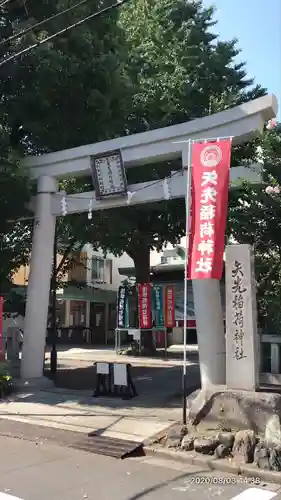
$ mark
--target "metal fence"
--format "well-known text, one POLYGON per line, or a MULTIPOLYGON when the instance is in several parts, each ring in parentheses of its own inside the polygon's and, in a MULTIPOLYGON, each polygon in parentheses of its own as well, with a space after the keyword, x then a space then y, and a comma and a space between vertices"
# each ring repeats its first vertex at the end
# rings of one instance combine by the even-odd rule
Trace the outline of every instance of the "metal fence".
POLYGON ((264 384, 281 385, 281 335, 261 335, 261 355, 260 372, 260 383, 264 384))

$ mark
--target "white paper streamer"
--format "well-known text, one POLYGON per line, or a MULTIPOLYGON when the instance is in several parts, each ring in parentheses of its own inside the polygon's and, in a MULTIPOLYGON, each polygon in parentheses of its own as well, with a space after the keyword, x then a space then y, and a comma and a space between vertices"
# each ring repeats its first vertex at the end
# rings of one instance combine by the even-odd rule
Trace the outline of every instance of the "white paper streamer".
POLYGON ((169 185, 168 180, 166 177, 163 182, 164 198, 165 200, 169 200, 171 196, 170 189, 169 185))
POLYGON ((130 204, 132 199, 135 194, 135 192, 132 192, 128 191, 127 194, 127 202, 128 206, 130 204))
POLYGON ((93 203, 92 199, 90 199, 89 204, 88 211, 89 209, 88 214, 88 219, 91 220, 92 218, 92 209, 93 203))
POLYGON ((63 196, 61 202, 61 211, 63 216, 66 216, 67 214, 67 205, 66 198, 67 197, 63 196))

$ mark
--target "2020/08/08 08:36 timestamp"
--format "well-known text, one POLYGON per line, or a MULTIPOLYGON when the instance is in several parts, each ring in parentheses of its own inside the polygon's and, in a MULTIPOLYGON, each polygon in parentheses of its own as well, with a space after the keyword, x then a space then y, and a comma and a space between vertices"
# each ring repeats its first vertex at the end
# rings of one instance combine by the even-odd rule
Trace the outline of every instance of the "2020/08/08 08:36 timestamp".
POLYGON ((196 476, 191 476, 188 480, 189 483, 199 485, 199 484, 206 485, 220 485, 235 484, 256 485, 260 485, 261 481, 258 477, 234 476, 214 476, 194 475, 196 476))

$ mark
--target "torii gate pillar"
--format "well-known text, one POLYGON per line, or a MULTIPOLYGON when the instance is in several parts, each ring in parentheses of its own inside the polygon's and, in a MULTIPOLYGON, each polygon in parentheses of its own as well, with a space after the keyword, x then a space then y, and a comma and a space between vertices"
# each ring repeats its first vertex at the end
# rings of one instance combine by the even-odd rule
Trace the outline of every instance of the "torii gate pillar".
POLYGON ((24 329, 24 337, 21 368, 21 378, 25 381, 31 381, 35 382, 43 376, 44 358, 45 351, 46 331, 48 316, 50 289, 50 282, 52 273, 53 251, 53 245, 55 234, 56 216, 52 214, 52 196, 58 189, 56 178, 45 176, 39 177, 37 189, 35 219, 34 223, 31 260, 30 265, 30 274, 28 280, 28 289, 24 329))

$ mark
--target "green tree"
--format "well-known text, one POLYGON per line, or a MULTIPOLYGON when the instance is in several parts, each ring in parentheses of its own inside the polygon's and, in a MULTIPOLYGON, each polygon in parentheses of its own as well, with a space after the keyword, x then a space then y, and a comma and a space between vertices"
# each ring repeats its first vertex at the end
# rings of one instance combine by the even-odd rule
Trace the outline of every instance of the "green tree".
MULTIPOLYGON (((24 215, 24 207, 27 197, 27 179, 18 162, 19 156, 63 149, 110 138, 118 135, 124 123, 123 116, 130 93, 129 81, 125 71, 126 54, 121 31, 116 22, 118 13, 112 10, 109 14, 103 15, 32 51, 0 67, 0 90, 2 98, 0 103, 1 125, 1 161, 0 204, 3 215, 0 225, 1 249, 0 283, 9 281, 13 271, 25 262, 30 252, 31 242, 30 224, 16 220, 24 215)), ((0 7, 0 59, 4 59, 58 31, 101 8, 100 2, 94 1, 86 3, 68 13, 30 31, 24 36, 20 35, 21 31, 76 4, 77 0, 43 0, 39 3, 35 0, 30 0, 27 7, 25 2, 14 0, 0 7)), ((59 246, 64 256, 63 262, 58 269, 58 280, 65 273, 72 260, 71 252, 80 246, 74 220, 72 227, 75 237, 69 234, 68 225, 59 224, 59 246)), ((112 4, 106 0, 101 7, 112 4)))
MULTIPOLYGON (((214 8, 204 8, 201 2, 178 0, 133 0, 119 13, 117 9, 56 38, 26 56, 2 67, 1 89, 14 143, 23 147, 27 153, 59 150, 127 134, 145 131, 186 121, 218 111, 263 94, 265 90, 258 87, 251 89, 252 80, 247 79, 245 65, 235 61, 238 51, 235 41, 223 42, 212 32, 214 8)), ((67 218, 67 230, 60 234, 62 245, 71 234, 76 242, 89 242, 118 253, 127 252, 135 262, 137 281, 149 281, 149 254, 151 249, 160 248, 168 241, 176 243, 183 234, 185 214, 183 201, 171 201, 143 207, 129 207, 125 209, 96 213, 90 223, 86 214, 67 218)), ((3 16, 4 37, 30 24, 74 4, 75 0, 58 0, 44 1, 29 0, 28 5, 28 18, 23 10, 15 11, 11 2, 3 16)), ((97 1, 74 10, 66 17, 58 18, 42 28, 33 30, 28 36, 18 38, 6 47, 10 54, 86 15, 99 6, 97 1)), ((163 165, 145 166, 128 170, 128 181, 154 181, 181 167, 177 162, 163 165)), ((91 185, 87 178, 75 182, 69 181, 64 184, 69 193, 84 190, 91 185)))
POLYGON ((9 288, 10 283, 13 273, 28 259, 30 248, 30 224, 27 222, 23 223, 18 220, 27 214, 26 206, 29 200, 30 193, 29 178, 20 165, 19 159, 11 148, 9 134, 5 128, 4 117, 3 118, 0 133, 0 209, 1 216, 0 219, 0 294, 6 293, 9 288))
MULTIPOLYGON (((246 79, 245 64, 234 62, 238 52, 235 41, 222 42, 210 31, 214 24, 212 8, 205 9, 200 2, 188 2, 181 0, 163 0, 156 2, 149 0, 132 0, 128 6, 121 11, 119 24, 123 30, 128 50, 128 66, 127 71, 133 86, 133 94, 131 112, 127 117, 126 127, 129 133, 141 132, 186 121, 212 113, 264 94, 264 90, 259 87, 248 90, 252 80, 246 79)), ((127 252, 135 263, 137 281, 149 281, 149 254, 152 249, 161 249, 166 242, 177 243, 185 231, 185 212, 183 199, 146 206, 126 208, 95 214, 91 223, 87 223, 87 238, 116 253, 127 252)), ((170 174, 172 170, 181 168, 180 162, 145 166, 128 170, 128 182, 153 181, 170 174)))
MULTIPOLYGON (((12 75, 3 91, 6 96, 6 109, 16 138, 20 130, 21 142, 28 151, 52 151, 98 141, 127 133, 134 133, 182 122, 212 113, 264 93, 259 87, 247 93, 251 80, 247 79, 244 64, 234 62, 238 52, 235 41, 220 42, 212 30, 214 8, 205 9, 200 2, 177 0, 132 0, 126 7, 121 9, 119 19, 117 9, 57 38, 21 59, 16 59, 12 64, 2 67, 12 75)), ((152 248, 160 248, 168 241, 176 243, 184 232, 184 205, 181 200, 144 207, 134 207, 96 214, 86 229, 85 216, 72 217, 72 230, 80 242, 83 237, 80 227, 85 227, 84 238, 118 253, 125 251, 134 259, 138 281, 147 281, 149 277, 149 253, 152 248)), ((27 20, 25 11, 13 10, 13 6, 7 8, 6 26, 13 30, 20 30, 23 24, 33 23, 76 3, 57 0, 38 2, 29 0, 27 20)), ((93 6, 86 3, 66 16, 62 16, 37 29, 9 44, 9 51, 17 50, 56 31, 93 11, 93 6)), ((156 180, 179 168, 179 163, 128 170, 128 182, 156 180)), ((71 181, 66 184, 70 191, 85 189, 88 180, 83 179, 76 183, 71 181)))
POLYGON ((255 268, 257 283, 259 318, 261 326, 272 332, 280 328, 281 314, 280 310, 281 292, 281 202, 280 194, 266 193, 266 186, 277 187, 277 192, 281 184, 281 124, 265 132, 264 136, 251 144, 253 161, 263 160, 263 184, 252 186, 245 184, 241 189, 235 190, 231 194, 228 224, 228 233, 239 243, 247 243, 253 245, 255 252, 255 268))
MULTIPOLYGON (((0 68, 1 89, 5 98, 5 108, 13 132, 14 140, 18 145, 20 139, 27 153, 60 150, 111 138, 124 132, 124 112, 130 97, 130 85, 125 69, 127 57, 122 31, 117 25, 118 9, 114 9, 52 40, 21 57, 10 62, 0 68)), ((29 0, 26 11, 22 6, 22 2, 9 2, 3 12, 2 40, 23 30, 78 3, 77 0, 29 0)), ((15 53, 57 32, 100 9, 101 3, 94 0, 84 4, 68 13, 32 30, 26 36, 20 36, 1 46, 2 57, 15 53)), ((101 5, 104 7, 112 3, 108 0, 104 0, 101 5)))

